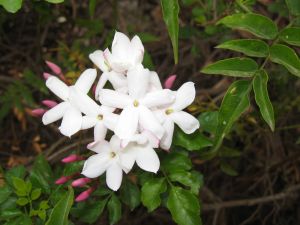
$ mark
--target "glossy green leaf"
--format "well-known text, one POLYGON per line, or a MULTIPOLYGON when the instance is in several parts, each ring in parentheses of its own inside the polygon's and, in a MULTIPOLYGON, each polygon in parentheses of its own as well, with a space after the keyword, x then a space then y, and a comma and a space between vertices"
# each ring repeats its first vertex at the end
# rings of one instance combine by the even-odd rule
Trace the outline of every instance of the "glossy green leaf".
POLYGON ((13 181, 13 185, 16 190, 22 191, 26 192, 27 188, 26 187, 26 182, 24 180, 17 177, 13 177, 12 179, 13 181))
POLYGON ((38 199, 40 197, 41 193, 41 189, 39 188, 35 189, 31 192, 31 199, 34 200, 38 199))
POLYGON ((255 96, 255 98, 256 102, 259 107, 261 114, 264 119, 268 124, 273 132, 275 128, 274 110, 268 94, 267 83, 268 85, 268 75, 265 70, 260 70, 260 72, 259 70, 254 78, 253 85, 255 96))
POLYGON ((196 195, 198 195, 199 191, 203 184, 203 176, 198 172, 194 171, 190 172, 186 171, 177 171, 179 172, 175 172, 169 175, 170 180, 174 182, 178 182, 182 184, 191 188, 191 192, 196 195))
POLYGON ((295 51, 291 48, 285 45, 280 44, 276 44, 270 47, 270 60, 274 62, 282 65, 291 73, 299 77, 300 77, 300 61, 298 56, 295 51))
POLYGON ((21 10, 22 4, 22 0, 0 0, 0 5, 2 5, 6 11, 10 12, 11 13, 16 13, 20 8, 21 10))
POLYGON ((46 225, 67 225, 68 223, 68 217, 71 207, 73 203, 74 197, 74 192, 72 188, 68 186, 68 190, 65 194, 57 203, 54 207, 47 222, 46 221, 46 225))
POLYGON ((291 45, 294 45, 300 47, 300 28, 296 27, 288 27, 290 28, 286 28, 280 32, 279 38, 283 41, 291 45))
POLYGON ((183 147, 184 148, 190 151, 197 151, 202 149, 206 147, 212 146, 212 142, 206 137, 199 132, 198 130, 192 134, 186 134, 182 131, 179 129, 178 128, 175 132, 173 142, 174 145, 183 147))
POLYGON ((200 123, 200 129, 207 132, 214 134, 216 130, 218 122, 218 111, 212 111, 210 112, 204 112, 199 115, 198 119, 200 123))
POLYGON ((180 187, 173 186, 170 191, 167 202, 167 207, 170 211, 173 219, 177 224, 182 225, 199 225, 201 224, 200 213, 200 207, 198 198, 190 192, 180 187))
POLYGON ((179 63, 178 62, 178 43, 179 25, 179 21, 178 17, 179 13, 179 7, 178 0, 161 0, 161 6, 164 20, 166 24, 170 38, 172 43, 174 56, 175 64, 179 63))
POLYGON ((220 146, 226 134, 228 134, 233 124, 242 114, 250 105, 249 98, 249 93, 251 89, 251 82, 246 80, 240 80, 233 83, 228 89, 224 97, 219 111, 218 122, 214 146, 214 150, 217 150, 220 146))
POLYGON ((9 185, 4 185, 6 186, 0 187, 0 204, 6 200, 10 195, 12 192, 12 190, 7 186, 9 185))
POLYGON ((252 77, 257 69, 258 69, 258 67, 257 63, 253 60, 249 58, 240 58, 236 57, 238 58, 231 58, 218 61, 203 68, 201 72, 207 74, 217 74, 236 77, 252 77))
POLYGON ((224 24, 226 26, 234 29, 238 29, 242 30, 247 31, 258 37, 266 39, 273 39, 277 36, 278 30, 276 24, 270 19, 269 18, 259 14, 249 13, 244 14, 242 13, 238 13, 240 14, 235 14, 227 16, 221 19, 218 23, 224 24))
POLYGON ((111 225, 116 223, 121 219, 122 213, 121 203, 117 196, 114 194, 113 193, 110 199, 107 204, 107 208, 109 213, 109 222, 111 225))
POLYGON ((189 158, 187 153, 183 151, 174 151, 172 150, 169 154, 164 157, 161 163, 162 169, 166 172, 170 174, 174 172, 179 171, 190 170, 192 166, 192 164, 190 158, 189 158))
POLYGON ((286 0, 286 5, 287 3, 288 8, 292 15, 299 16, 300 14, 300 1, 298 0, 286 0))
POLYGON ((141 194, 139 189, 136 184, 135 184, 128 180, 125 180, 122 185, 121 188, 121 199, 125 204, 129 206, 131 210, 135 209, 140 203, 141 200, 140 197, 141 194))
POLYGON ((215 47, 218 48, 227 49, 235 51, 240 52, 248 56, 255 57, 267 57, 269 53, 269 48, 267 44, 263 41, 256 39, 240 39, 236 40, 233 40, 227 41, 215 47))
POLYGON ((64 0, 44 0, 50 3, 54 3, 55 4, 64 2, 64 0))
POLYGON ((147 207, 148 211, 150 212, 154 210, 161 205, 161 200, 160 195, 166 191, 167 190, 167 186, 165 178, 151 178, 153 179, 149 179, 142 187, 141 192, 141 198, 143 205, 147 207))
POLYGON ((18 205, 23 206, 29 203, 28 199, 23 197, 19 198, 16 202, 18 205))

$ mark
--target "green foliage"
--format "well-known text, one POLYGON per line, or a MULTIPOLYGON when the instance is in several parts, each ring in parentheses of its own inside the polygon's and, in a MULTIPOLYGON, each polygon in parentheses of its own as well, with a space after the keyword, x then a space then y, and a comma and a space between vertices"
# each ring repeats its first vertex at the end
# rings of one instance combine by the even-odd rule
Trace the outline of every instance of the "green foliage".
POLYGON ((0 0, 0 5, 2 5, 6 11, 10 12, 11 13, 16 13, 22 6, 22 2, 24 1, 20 0, 0 0))
POLYGON ((133 210, 140 204, 141 198, 141 194, 139 189, 137 185, 132 182, 128 180, 125 180, 125 183, 124 180, 121 189, 121 198, 122 202, 129 206, 130 209, 133 210))
POLYGON ((299 16, 300 14, 300 2, 297 0, 285 0, 288 7, 291 13, 292 14, 296 16, 299 16))
POLYGON ((175 63, 176 65, 178 62, 178 41, 179 25, 179 21, 178 17, 179 11, 179 7, 178 0, 161 0, 161 4, 163 15, 164 20, 167 26, 167 27, 172 44, 173 48, 174 57, 175 63))
POLYGON ((114 224, 118 222, 121 218, 122 214, 121 209, 121 203, 117 196, 114 194, 112 194, 110 199, 107 204, 107 206, 109 214, 109 220, 110 224, 114 224))
POLYGON ((201 70, 202 73, 211 74, 217 74, 236 77, 252 77, 257 69, 258 69, 258 67, 257 63, 253 60, 249 58, 231 58, 227 59, 221 60, 207 66, 201 70))
POLYGON ((289 27, 287 28, 286 28, 281 31, 279 36, 280 40, 281 40, 291 45, 294 45, 300 47, 300 28, 296 27, 289 27))

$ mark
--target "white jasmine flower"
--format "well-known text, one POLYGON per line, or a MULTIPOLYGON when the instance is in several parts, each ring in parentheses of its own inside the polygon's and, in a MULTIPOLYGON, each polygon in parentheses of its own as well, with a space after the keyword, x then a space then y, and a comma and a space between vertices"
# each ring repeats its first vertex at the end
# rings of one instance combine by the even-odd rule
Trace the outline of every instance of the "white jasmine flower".
POLYGON ((164 129, 154 115, 150 109, 172 103, 175 97, 171 90, 160 90, 147 93, 149 87, 150 71, 144 68, 140 65, 134 69, 128 71, 127 75, 128 85, 128 95, 108 89, 102 89, 100 92, 99 99, 102 104, 108 106, 123 109, 121 113, 117 124, 114 131, 117 136, 122 139, 130 139, 137 131, 139 124, 142 129, 148 130, 155 134, 159 140, 164 135, 164 129))
POLYGON ((133 153, 129 150, 123 149, 120 147, 121 143, 120 139, 115 135, 110 139, 110 142, 105 141, 89 144, 88 148, 96 152, 97 154, 92 156, 88 158, 83 167, 82 174, 90 178, 95 178, 101 175, 106 171, 106 182, 109 188, 115 191, 119 189, 122 181, 123 172, 128 173, 132 168, 134 164, 135 158, 133 153))
POLYGON ((44 114, 42 120, 45 125, 49 124, 63 118, 61 125, 59 129, 62 134, 69 137, 77 132, 81 129, 82 121, 82 112, 85 113, 89 112, 89 109, 99 107, 92 99, 88 97, 87 93, 91 87, 96 77, 96 69, 86 69, 81 75, 75 84, 75 85, 69 87, 55 76, 49 77, 46 82, 46 86, 56 95, 63 100, 63 101, 48 111, 44 114))
POLYGON ((163 126, 165 130, 165 133, 161 140, 160 145, 162 148, 168 150, 170 147, 172 142, 174 127, 175 122, 185 133, 189 134, 193 133, 197 129, 198 129, 200 125, 198 120, 194 117, 188 113, 183 111, 182 110, 188 106, 194 101, 195 95, 195 88, 193 82, 187 82, 178 89, 176 93, 176 98, 173 104, 166 108, 162 111, 160 111, 160 115, 164 117, 163 126))

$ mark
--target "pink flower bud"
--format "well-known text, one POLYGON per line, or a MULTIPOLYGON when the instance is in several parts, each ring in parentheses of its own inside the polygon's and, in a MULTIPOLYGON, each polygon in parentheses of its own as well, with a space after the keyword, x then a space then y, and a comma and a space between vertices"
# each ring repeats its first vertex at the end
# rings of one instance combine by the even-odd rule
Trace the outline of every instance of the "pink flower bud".
POLYGON ((48 107, 51 108, 55 107, 58 103, 52 100, 43 100, 42 103, 43 104, 48 107))
POLYGON ((80 156, 75 154, 72 154, 62 159, 61 162, 65 163, 69 163, 77 161, 83 160, 83 157, 80 156))
POLYGON ((32 116, 39 117, 43 116, 43 114, 47 111, 41 108, 38 108, 31 111, 32 116))
POLYGON ((78 195, 75 200, 77 202, 85 201, 91 194, 95 189, 96 188, 92 187, 83 192, 78 195))
POLYGON ((165 80, 164 84, 164 88, 171 89, 175 81, 177 76, 175 75, 171 75, 165 80))
POLYGON ((54 74, 58 75, 62 73, 60 72, 62 72, 60 67, 54 63, 49 61, 46 61, 47 66, 52 70, 54 74))
POLYGON ((92 89, 92 93, 94 97, 96 93, 96 85, 93 85, 92 89))
POLYGON ((91 180, 90 178, 80 178, 78 179, 77 179, 72 182, 72 186, 75 187, 82 187, 86 184, 92 181, 91 180))
POLYGON ((54 76, 46 72, 44 72, 43 75, 43 76, 46 81, 49 77, 54 76))
POLYGON ((55 184, 60 185, 65 183, 71 179, 71 176, 63 176, 61 177, 55 181, 55 184))

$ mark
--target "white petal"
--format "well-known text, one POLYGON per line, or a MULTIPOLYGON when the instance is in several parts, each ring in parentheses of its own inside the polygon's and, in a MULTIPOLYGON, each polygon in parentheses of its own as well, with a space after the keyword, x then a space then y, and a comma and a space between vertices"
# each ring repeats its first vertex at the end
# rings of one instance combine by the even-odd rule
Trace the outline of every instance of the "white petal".
POLYGON ((110 130, 114 131, 115 128, 117 124, 119 117, 119 115, 112 113, 108 113, 110 114, 105 114, 103 118, 103 122, 106 127, 110 130))
POLYGON ((144 47, 139 37, 135 35, 131 41, 130 47, 131 52, 132 52, 130 57, 132 57, 132 61, 134 65, 137 65, 142 63, 144 54, 144 47))
POLYGON ((69 107, 65 114, 64 114, 62 122, 60 127, 59 128, 60 132, 64 135, 69 137, 79 131, 81 127, 82 121, 82 116, 80 112, 81 111, 79 111, 73 107, 69 107))
POLYGON ((46 112, 43 116, 42 119, 43 124, 46 125, 47 125, 58 120, 62 118, 64 114, 70 105, 68 102, 63 102, 61 103, 60 103, 46 112))
POLYGON ((127 95, 122 93, 118 92, 108 89, 102 89, 99 93, 99 100, 103 105, 121 109, 127 106, 128 105, 133 103, 132 99, 127 95))
POLYGON ((97 141, 103 141, 105 138, 107 131, 107 129, 103 122, 98 121, 100 122, 96 123, 95 127, 94 128, 94 140, 97 141))
POLYGON ((69 94, 69 87, 64 83, 56 77, 54 76, 52 76, 48 78, 46 82, 46 86, 57 96, 65 101, 67 101, 69 94))
POLYGON ((192 82, 186 82, 177 90, 176 95, 176 99, 172 107, 174 109, 177 111, 178 111, 182 110, 188 106, 194 101, 195 97, 195 90, 194 83, 192 82))
MULTIPOLYGON (((148 130, 144 130, 142 133, 144 137, 145 136, 147 139, 147 140, 151 147, 156 148, 160 147, 159 146, 159 144, 160 140, 155 136, 155 134, 148 130)), ((138 143, 141 144, 145 144, 143 143, 138 143)))
POLYGON ((104 59, 103 51, 99 50, 97 50, 95 51, 89 55, 90 60, 103 72, 107 72, 109 71, 109 67, 108 66, 106 61, 105 63, 105 57, 104 59))
POLYGON ((171 118, 170 120, 168 117, 163 124, 164 130, 165 128, 165 133, 160 142, 160 147, 165 150, 169 150, 171 146, 173 137, 174 127, 174 123, 171 118))
POLYGON ((106 183, 108 187, 114 191, 116 191, 120 188, 122 181, 122 175, 123 173, 121 167, 116 163, 112 163, 110 167, 107 168, 106 175, 106 183))
POLYGON ((93 151, 97 153, 109 153, 111 150, 110 143, 104 140, 102 141, 95 141, 91 143, 90 142, 87 146, 88 149, 93 151))
POLYGON ((112 55, 113 55, 121 59, 126 59, 128 56, 128 51, 130 47, 130 41, 128 37, 124 34, 120 32, 116 32, 114 36, 114 38, 112 44, 112 55))
POLYGON ((110 142, 110 148, 113 150, 111 151, 118 152, 121 150, 121 142, 120 138, 116 135, 113 135, 111 138, 109 144, 110 142))
POLYGON ((175 95, 174 94, 171 90, 165 89, 164 90, 160 90, 151 92, 146 94, 145 97, 140 102, 149 108, 164 106, 173 103, 175 99, 175 95))
POLYGON ((173 120, 186 134, 190 134, 194 132, 195 130, 199 128, 200 125, 198 120, 194 117, 188 113, 183 111, 179 111, 181 112, 175 112, 171 114, 170 115, 170 116, 173 120))
POLYGON ((97 74, 97 73, 96 69, 86 69, 80 76, 76 82, 74 86, 79 90, 83 92, 84 93, 88 93, 88 92, 93 84, 96 78, 97 74))
POLYGON ((158 139, 161 139, 164 133, 164 129, 154 115, 149 109, 142 105, 138 107, 139 109, 139 123, 143 130, 148 130, 155 134, 158 139))
POLYGON ((100 90, 102 90, 108 79, 108 72, 103 72, 105 73, 101 73, 103 74, 101 75, 96 87, 95 94, 95 99, 98 100, 99 100, 99 94, 100 90))
POLYGON ((142 169, 146 171, 155 173, 159 170, 160 164, 159 158, 158 157, 155 151, 149 146, 140 146, 136 147, 137 151, 136 149, 137 154, 136 161, 137 165, 142 169))
POLYGON ((108 80, 109 80, 115 90, 127 86, 127 78, 122 73, 118 73, 114 71, 110 71, 112 72, 107 73, 108 80))
POLYGON ((127 76, 128 86, 128 90, 129 94, 132 98, 137 100, 143 97, 148 89, 149 85, 150 76, 150 72, 148 69, 144 69, 142 65, 136 67, 135 68, 128 71, 127 76))
POLYGON ((92 99, 86 94, 79 91, 77 91, 77 89, 73 87, 70 87, 70 93, 69 100, 70 98, 70 103, 77 108, 83 113, 86 115, 93 116, 99 115, 101 111, 101 109, 99 105, 92 99))
POLYGON ((121 166, 125 173, 129 173, 132 168, 134 164, 136 159, 136 155, 137 155, 135 150, 136 149, 128 147, 130 148, 126 148, 119 154, 120 158, 120 162, 119 162, 121 166))
POLYGON ((158 74, 154 71, 150 71, 150 83, 154 88, 154 90, 161 90, 162 88, 162 87, 158 74))
POLYGON ((95 178, 103 174, 107 169, 111 162, 110 163, 110 158, 108 154, 102 153, 104 154, 97 154, 92 156, 87 159, 84 165, 83 169, 81 173, 82 174, 87 177, 91 178, 95 178))
POLYGON ((126 107, 121 113, 117 124, 114 131, 115 131, 115 134, 121 139, 128 139, 132 137, 136 132, 138 127, 139 113, 138 108, 137 108, 133 106, 128 106, 130 107, 126 107))
POLYGON ((83 116, 82 119, 81 129, 88 129, 94 127, 98 121, 95 117, 87 116, 83 116))

